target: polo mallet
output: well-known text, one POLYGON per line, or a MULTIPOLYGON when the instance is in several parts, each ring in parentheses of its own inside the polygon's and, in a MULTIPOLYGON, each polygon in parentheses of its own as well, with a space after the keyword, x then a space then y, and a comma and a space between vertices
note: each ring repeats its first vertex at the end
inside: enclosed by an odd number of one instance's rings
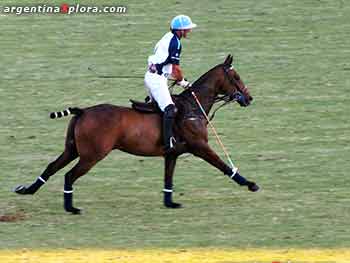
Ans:
POLYGON ((231 166, 233 173, 232 177, 235 175, 238 169, 233 163, 233 162, 226 148, 222 142, 215 128, 211 122, 209 118, 201 104, 195 93, 192 91, 191 93, 199 107, 201 111, 205 117, 215 136, 218 143, 221 147, 223 151, 231 166))
POLYGON ((91 72, 98 78, 120 78, 118 79, 126 78, 133 79, 131 78, 137 79, 141 79, 145 78, 143 76, 133 75, 107 75, 98 73, 97 71, 90 66, 89 65, 88 70, 91 72))

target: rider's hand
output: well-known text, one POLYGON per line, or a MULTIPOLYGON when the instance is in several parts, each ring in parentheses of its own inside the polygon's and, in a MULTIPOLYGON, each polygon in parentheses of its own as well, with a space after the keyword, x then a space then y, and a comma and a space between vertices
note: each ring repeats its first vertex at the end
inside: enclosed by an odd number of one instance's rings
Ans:
POLYGON ((188 88, 191 87, 191 83, 185 79, 181 79, 183 80, 177 82, 178 85, 184 88, 188 88))

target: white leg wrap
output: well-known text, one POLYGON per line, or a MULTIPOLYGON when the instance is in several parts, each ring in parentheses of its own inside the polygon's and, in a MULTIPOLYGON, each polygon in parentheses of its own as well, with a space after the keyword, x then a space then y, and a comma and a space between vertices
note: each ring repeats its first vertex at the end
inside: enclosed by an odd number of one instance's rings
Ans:
POLYGON ((170 189, 163 189, 163 193, 164 192, 172 193, 174 191, 170 189))
POLYGON ((238 168, 234 166, 232 169, 233 175, 232 173, 231 178, 233 178, 236 174, 238 170, 238 168))
POLYGON ((39 176, 38 179, 44 183, 46 183, 46 182, 43 178, 39 176))
POLYGON ((70 191, 67 190, 62 191, 67 194, 69 194, 73 193, 73 190, 68 190, 70 191))

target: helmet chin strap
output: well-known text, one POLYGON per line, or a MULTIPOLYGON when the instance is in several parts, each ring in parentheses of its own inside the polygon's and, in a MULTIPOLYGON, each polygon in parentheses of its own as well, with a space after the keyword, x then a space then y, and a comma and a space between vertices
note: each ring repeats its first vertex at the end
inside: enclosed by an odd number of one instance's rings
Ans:
POLYGON ((175 30, 175 33, 180 40, 183 36, 184 32, 183 30, 182 30, 175 30))
POLYGON ((184 30, 180 30, 181 36, 182 39, 184 36, 184 30))

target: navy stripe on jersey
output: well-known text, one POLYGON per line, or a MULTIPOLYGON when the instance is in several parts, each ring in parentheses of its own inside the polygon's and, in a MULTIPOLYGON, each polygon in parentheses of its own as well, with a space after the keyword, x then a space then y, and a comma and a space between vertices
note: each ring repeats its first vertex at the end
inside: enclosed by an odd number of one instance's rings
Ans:
POLYGON ((169 63, 174 64, 179 64, 181 49, 181 45, 180 41, 175 34, 174 35, 170 42, 168 51, 169 55, 168 59, 166 60, 169 60, 169 63))
POLYGON ((156 64, 157 73, 161 75, 163 73, 162 70, 163 66, 169 64, 174 64, 179 65, 180 63, 180 59, 181 49, 182 49, 180 40, 179 40, 175 34, 174 34, 171 40, 170 41, 168 51, 168 56, 166 60, 162 63, 158 64, 156 64))

